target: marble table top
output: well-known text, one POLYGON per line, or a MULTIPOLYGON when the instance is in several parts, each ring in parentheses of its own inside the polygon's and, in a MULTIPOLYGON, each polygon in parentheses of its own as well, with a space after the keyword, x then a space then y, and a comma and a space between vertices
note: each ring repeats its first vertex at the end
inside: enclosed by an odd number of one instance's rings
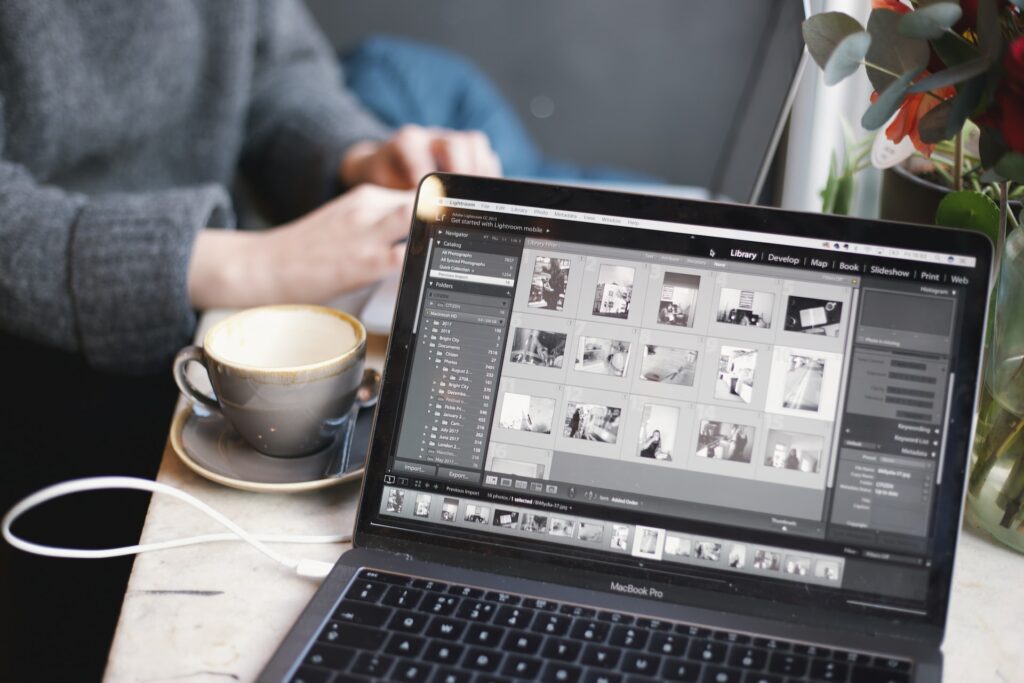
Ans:
MULTIPOLYGON (((317 582, 296 576, 243 543, 217 543, 146 554, 136 557, 104 678, 109 683, 149 683, 179 681, 195 683, 254 680, 314 592, 317 582)), ((1014 683, 1024 679, 1024 558, 975 530, 965 529, 958 548, 951 610, 944 648, 946 681, 1014 683)), ((354 521, 359 482, 352 482, 328 489, 298 494, 250 493, 227 488, 200 478, 182 464, 168 444, 157 479, 191 493, 253 532, 313 535, 349 532, 354 521)), ((215 522, 182 503, 154 495, 141 538, 142 542, 220 531, 215 522)), ((274 545, 281 553, 304 558, 334 561, 349 545, 274 545)), ((384 351, 384 340, 371 337, 367 363, 380 368, 384 351)))

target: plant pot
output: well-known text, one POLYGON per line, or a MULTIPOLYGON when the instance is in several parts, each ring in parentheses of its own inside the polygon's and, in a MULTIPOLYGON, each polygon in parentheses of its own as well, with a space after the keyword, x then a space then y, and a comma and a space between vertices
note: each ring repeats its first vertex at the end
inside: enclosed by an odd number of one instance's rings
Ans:
POLYGON ((895 166, 884 170, 882 181, 879 212, 882 219, 927 224, 934 224, 938 205, 950 190, 946 187, 918 177, 901 166, 895 166))

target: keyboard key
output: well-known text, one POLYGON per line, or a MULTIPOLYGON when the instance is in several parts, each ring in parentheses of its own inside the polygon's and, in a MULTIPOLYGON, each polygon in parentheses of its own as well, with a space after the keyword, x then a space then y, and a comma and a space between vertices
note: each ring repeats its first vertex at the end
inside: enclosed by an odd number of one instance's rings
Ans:
POLYGON ((360 579, 370 580, 387 583, 392 585, 407 586, 409 583, 409 577, 383 572, 378 570, 362 569, 358 575, 360 579))
POLYGON ((862 653, 852 652, 840 650, 834 650, 832 654, 832 658, 843 663, 869 665, 872 659, 872 656, 862 653))
POLYGON ((441 664, 454 665, 458 662, 465 649, 464 646, 460 645, 443 642, 431 642, 426 649, 423 656, 425 660, 441 664))
POLYGON ((346 599, 353 599, 373 603, 377 602, 382 596, 389 586, 384 583, 372 581, 359 580, 354 583, 346 593, 346 599))
POLYGON ((617 649, 604 646, 593 645, 589 645, 584 649, 582 661, 585 665, 609 669, 616 667, 621 657, 621 652, 617 649))
POLYGON ((888 671, 909 672, 911 668, 911 662, 906 660, 882 657, 876 657, 872 666, 888 671))
POLYGON ((602 611, 597 614, 598 620, 610 622, 614 624, 628 625, 634 623, 634 618, 633 616, 615 612, 602 611))
POLYGON ((460 600, 457 596, 432 592, 427 592, 420 605, 419 609, 434 615, 438 615, 447 616, 452 614, 459 605, 460 600))
POLYGON ((566 662, 574 662, 579 656, 583 646, 578 642, 556 638, 552 638, 547 641, 542 651, 542 656, 549 659, 553 659, 566 662))
POLYGON ((387 591, 381 601, 382 604, 405 609, 414 609, 423 595, 423 591, 407 587, 399 586, 391 586, 387 591))
POLYGON ((747 672, 743 679, 743 683, 784 683, 784 679, 782 677, 772 674, 765 673, 747 672))
POLYGON ((494 675, 484 674, 478 674, 473 683, 513 683, 510 679, 494 675))
POLYGON ((491 620, 496 611, 496 607, 493 603, 489 603, 480 601, 464 600, 456 613, 460 618, 481 622, 487 622, 491 620))
POLYGON ((691 644, 689 651, 689 658, 701 662, 719 664, 725 661, 728 646, 720 642, 704 640, 694 640, 691 644))
POLYGON ((471 599, 481 599, 484 595, 484 591, 479 589, 467 586, 450 586, 448 592, 459 597, 471 599))
POLYGON ((335 646, 323 643, 315 643, 307 655, 304 664, 336 670, 344 670, 349 664, 355 656, 355 651, 347 648, 335 646))
POLYGON ((389 623, 388 628, 408 633, 418 633, 423 630, 429 618, 428 615, 404 610, 399 610, 394 615, 389 623))
POLYGON ((794 653, 811 657, 812 658, 825 658, 830 656, 832 652, 830 649, 814 645, 796 644, 793 647, 794 653))
POLYGON ((433 617, 425 634, 434 638, 440 638, 448 640, 457 640, 465 629, 466 624, 456 619, 444 617, 433 617))
POLYGON ((321 642, 351 647, 364 650, 378 650, 388 634, 386 631, 331 621, 322 631, 319 638, 321 642))
POLYGON ((589 642, 599 643, 605 640, 610 629, 610 625, 605 622, 590 620, 581 620, 574 623, 570 631, 572 638, 589 642))
POLYGON ((653 635, 648 649, 652 652, 675 657, 680 657, 684 655, 688 641, 687 637, 677 634, 660 632, 653 635))
POLYGON ((394 662, 394 658, 388 656, 366 652, 358 656, 352 668, 352 672, 376 678, 381 678, 386 677, 394 662))
POLYGON ((745 635, 732 632, 722 631, 716 631, 713 635, 714 639, 736 644, 750 644, 752 641, 751 637, 745 635))
POLYGON ((590 619, 596 616, 596 610, 590 608, 574 605, 563 605, 557 610, 561 613, 577 618, 590 619))
POLYGON ((843 663, 827 660, 813 660, 810 666, 810 678, 816 681, 845 681, 848 673, 848 665, 843 663))
POLYGON ((637 620, 636 625, 643 628, 655 631, 664 631, 672 629, 672 624, 659 619, 649 618, 642 618, 637 620))
POLYGON ((661 659, 659 656, 646 653, 627 652, 622 659, 621 669, 627 673, 634 673, 648 676, 655 675, 658 671, 661 664, 661 659))
POLYGON ((469 683, 473 675, 464 671, 460 671, 452 669, 439 669, 434 675, 431 683, 469 683))
POLYGON ((500 663, 501 655, 498 651, 480 648, 470 648, 466 653, 462 663, 463 666, 472 670, 490 673, 495 671, 500 663))
POLYGON ((557 663, 548 663, 543 671, 541 680, 547 683, 575 683, 580 679, 581 671, 578 667, 557 663))
POLYGON ((583 683, 621 683, 622 679, 621 675, 598 670, 589 670, 583 678, 583 683))
POLYGON ((558 603, 549 600, 536 598, 536 599, 525 599, 523 605, 532 609, 547 611, 557 611, 559 607, 558 603))
POLYGON ((447 584, 439 581, 420 579, 414 579, 412 583, 412 587, 419 589, 428 591, 443 592, 447 590, 448 586, 447 584))
POLYGON ((851 683, 907 683, 910 677, 905 673, 865 667, 861 666, 857 666, 852 671, 850 679, 851 683))
POLYGON ((399 660, 390 679, 407 683, 424 683, 428 681, 433 669, 431 665, 413 661, 405 660, 399 660))
POLYGON ((404 657, 416 657, 423 648, 426 641, 422 638, 400 633, 393 633, 384 649, 386 653, 404 657))
POLYGON ((498 608, 495 618, 494 623, 507 627, 520 629, 528 627, 535 615, 534 611, 523 607, 509 606, 506 605, 498 608))
POLYGON ((803 676, 807 669, 807 658, 797 655, 777 652, 772 654, 769 663, 769 671, 775 673, 796 677, 803 676))
POLYGON ((521 597, 501 592, 490 591, 486 593, 485 598, 487 601, 499 603, 503 605, 519 605, 521 602, 521 597))
POLYGON ((333 672, 323 669, 319 669, 312 667, 302 666, 296 672, 294 676, 290 679, 290 683, 327 683, 333 675, 333 672))
POLYGON ((480 624, 472 624, 467 631, 465 639, 466 644, 487 647, 497 647, 506 633, 506 629, 497 626, 480 624))
POLYGON ((669 659, 664 662, 661 672, 661 677, 666 680, 690 683, 697 681, 701 669, 701 665, 693 662, 685 661, 678 659, 669 659))
POLYGON ((715 666, 706 667, 700 680, 702 683, 741 683, 743 674, 740 670, 715 666))
POLYGON ((389 608, 356 601, 344 600, 339 605, 331 619, 336 621, 374 627, 383 626, 392 612, 389 608))
POLYGON ((757 638, 753 638, 753 645, 760 648, 777 651, 787 651, 791 649, 790 643, 773 639, 757 638))
POLYGON ((520 631, 510 631, 506 637, 503 648, 504 650, 514 652, 520 654, 532 655, 537 653, 540 647, 543 638, 538 635, 520 631))
POLYGON ((675 632, 695 638, 707 638, 711 635, 711 631, 706 628, 683 624, 677 624, 675 628, 675 632))
POLYGON ((531 628, 533 631, 547 635, 562 636, 568 632, 570 621, 569 617, 550 613, 539 613, 536 617, 531 628))
POLYGON ((649 632, 634 626, 616 626, 612 630, 609 642, 613 645, 632 648, 643 648, 648 640, 649 632))
POLYGON ((755 648, 740 646, 733 648, 729 656, 728 661, 729 665, 735 667, 747 670, 760 670, 764 668, 768 658, 768 651, 755 648))
POLYGON ((539 673, 543 663, 540 659, 519 655, 511 655, 506 658, 504 666, 502 670, 504 674, 516 678, 535 679, 539 673))

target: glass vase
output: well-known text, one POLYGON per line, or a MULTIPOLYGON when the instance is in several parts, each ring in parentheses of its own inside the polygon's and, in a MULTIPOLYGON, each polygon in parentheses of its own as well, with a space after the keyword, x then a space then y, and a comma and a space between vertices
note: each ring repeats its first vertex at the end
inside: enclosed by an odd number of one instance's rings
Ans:
POLYGON ((995 538, 1019 551, 1024 553, 1024 309, 1024 229, 1015 229, 1007 235, 1001 256, 985 357, 984 379, 967 494, 967 514, 969 521, 991 533, 995 538))

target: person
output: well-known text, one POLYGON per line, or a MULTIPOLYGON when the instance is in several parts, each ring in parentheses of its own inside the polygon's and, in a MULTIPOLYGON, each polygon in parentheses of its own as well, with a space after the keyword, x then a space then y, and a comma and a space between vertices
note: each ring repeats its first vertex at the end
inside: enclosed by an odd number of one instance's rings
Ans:
POLYGON ((661 446, 661 435, 660 430, 656 429, 641 443, 640 457, 653 459, 656 458, 661 446))
MULTIPOLYGON (((15 397, 0 414, 8 470, 0 480, 0 508, 54 481, 100 473, 155 477, 176 395, 170 376, 170 360, 194 335, 198 310, 282 302, 322 302, 396 271, 402 262, 414 184, 422 174, 438 169, 495 176, 501 167, 484 134, 410 125, 394 131, 370 115, 342 86, 334 54, 299 0, 154 0, 143 5, 112 0, 8 0, 0 4, 0 337, 0 354, 8 360, 4 388, 15 397), (232 230, 242 216, 231 196, 248 195, 275 227, 260 232, 232 230)), ((45 660, 49 678, 96 681, 101 673, 132 559, 85 564, 39 560, 0 547, 0 601, 8 615, 0 635, 0 680, 25 680, 30 667, 45 660), (54 637, 63 642, 60 659, 48 656, 54 637)), ((18 529, 28 537, 59 533, 71 545, 122 545, 137 541, 146 500, 106 497, 85 516, 73 501, 41 511, 18 529)))
POLYGON ((582 421, 582 414, 580 408, 576 408, 570 420, 569 427, 569 438, 580 438, 580 432, 582 421))

